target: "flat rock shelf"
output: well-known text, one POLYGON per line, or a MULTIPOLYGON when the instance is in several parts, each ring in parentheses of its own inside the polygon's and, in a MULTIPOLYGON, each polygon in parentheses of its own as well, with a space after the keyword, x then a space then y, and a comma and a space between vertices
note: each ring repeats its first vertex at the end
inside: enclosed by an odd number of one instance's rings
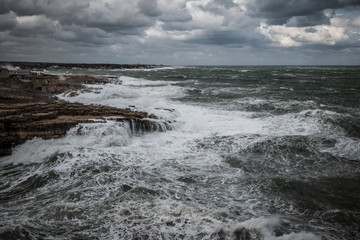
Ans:
POLYGON ((65 93, 75 94, 78 91, 92 91, 82 84, 88 83, 97 84, 104 84, 112 80, 110 78, 86 76, 71 76, 33 75, 30 82, 24 82, 16 77, 1 79, 0 94, 0 156, 10 155, 14 147, 26 141, 35 137, 46 139, 59 138, 65 135, 68 130, 80 123, 89 123, 99 121, 113 120, 123 122, 128 122, 132 130, 144 132, 151 131, 161 131, 171 129, 170 124, 166 122, 162 122, 155 116, 145 112, 133 111, 129 108, 121 109, 109 106, 95 105, 86 105, 79 103, 72 103, 59 100, 52 94, 65 93))

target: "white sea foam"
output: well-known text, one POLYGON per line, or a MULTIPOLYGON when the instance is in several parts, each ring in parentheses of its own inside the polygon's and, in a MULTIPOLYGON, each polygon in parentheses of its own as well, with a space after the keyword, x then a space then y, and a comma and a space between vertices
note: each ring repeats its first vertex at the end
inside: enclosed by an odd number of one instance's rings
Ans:
POLYGON ((160 71, 171 70, 185 68, 184 66, 166 66, 164 67, 147 68, 141 68, 125 69, 121 69, 124 71, 142 71, 147 72, 156 71, 160 71))
POLYGON ((55 154, 70 152, 76 152, 80 149, 92 148, 104 151, 113 151, 118 147, 127 145, 131 136, 131 130, 127 123, 116 122, 112 121, 105 121, 107 122, 81 124, 69 130, 65 138, 44 140, 39 138, 35 138, 27 141, 23 144, 19 146, 14 150, 12 155, 4 158, 2 162, 3 164, 12 163, 16 164, 21 163, 25 164, 37 162, 43 162, 55 154))
MULTIPOLYGON (((61 181, 38 190, 38 194, 51 193, 63 188, 61 201, 55 202, 50 206, 44 203, 44 213, 33 213, 40 217, 47 216, 52 219, 51 210, 57 208, 59 212, 71 212, 56 217, 65 224, 71 221, 83 226, 88 222, 101 222, 102 226, 97 226, 102 239, 121 239, 147 236, 154 239, 162 237, 170 239, 176 235, 186 239, 211 239, 222 230, 229 239, 233 239, 235 232, 245 229, 249 234, 259 234, 260 239, 286 240, 295 239, 321 239, 314 234, 305 232, 294 232, 277 236, 274 231, 286 220, 279 216, 269 216, 268 207, 280 207, 283 212, 297 213, 292 202, 267 199, 255 184, 244 184, 246 174, 242 169, 232 167, 224 161, 224 155, 239 151, 270 137, 287 136, 329 135, 332 131, 335 137, 341 135, 341 131, 325 120, 337 113, 318 109, 275 115, 270 114, 254 117, 254 112, 228 111, 216 106, 178 101, 180 97, 185 95, 185 88, 168 81, 152 81, 145 79, 121 76, 118 83, 107 84, 99 86, 97 92, 86 92, 74 97, 58 96, 65 100, 90 104, 100 104, 118 107, 127 107, 155 114, 165 120, 170 120, 175 129, 165 133, 157 132, 141 135, 133 135, 128 124, 110 121, 87 124, 81 124, 70 130, 64 138, 48 140, 35 139, 28 141, 17 148, 12 155, 4 158, 1 164, 21 163, 27 166, 37 163, 41 165, 35 173, 31 172, 11 184, 17 185, 35 174, 39 175, 54 171, 61 181), (95 212, 81 215, 80 211, 95 212)), ((360 153, 354 148, 355 144, 345 137, 338 140, 335 145, 323 150, 341 157, 345 148, 350 152, 346 157, 356 157, 360 153)), ((248 98, 248 103, 259 104, 267 103, 264 99, 248 98)), ((309 100, 306 104, 314 108, 315 103, 309 100)), ((273 101, 272 104, 287 104, 273 101)), ((301 104, 298 102, 289 102, 288 104, 301 104)))
POLYGON ((127 77, 119 77, 123 84, 119 85, 108 84, 101 86, 100 94, 92 92, 80 94, 74 97, 58 96, 64 100, 79 102, 87 104, 100 104, 118 107, 125 107, 134 106, 136 110, 146 111, 155 114, 160 117, 171 120, 175 120, 182 125, 181 130, 190 134, 198 134, 197 136, 203 135, 216 134, 224 135, 228 134, 249 133, 258 133, 263 124, 256 120, 250 118, 251 113, 229 111, 213 110, 205 107, 188 105, 175 101, 171 100, 171 98, 182 96, 184 93, 182 88, 172 85, 172 82, 160 81, 151 81, 144 79, 139 79, 127 77))
POLYGON ((360 142, 348 137, 342 136, 344 137, 338 138, 336 139, 336 143, 334 147, 327 148, 322 150, 322 152, 326 152, 330 153, 335 156, 342 158, 350 159, 353 161, 359 161, 360 163, 360 142))
MULTIPOLYGON (((177 148, 181 147, 182 144, 206 137, 240 135, 252 135, 257 134, 267 136, 306 135, 327 133, 332 126, 324 123, 323 118, 327 116, 335 114, 334 112, 318 110, 303 111, 299 113, 290 113, 282 115, 275 115, 253 118, 253 113, 249 112, 220 110, 198 105, 191 105, 172 100, 174 96, 178 97, 183 95, 183 89, 168 82, 164 81, 150 81, 145 79, 141 79, 126 77, 120 77, 122 85, 107 84, 102 86, 99 94, 93 93, 83 93, 75 97, 61 97, 67 100, 85 103, 101 104, 119 107, 124 107, 133 106, 135 110, 145 111, 155 114, 163 119, 170 120, 175 128, 173 133, 169 133, 164 137, 165 141, 164 145, 170 149, 174 147, 174 142, 179 142, 177 148), (173 143, 168 146, 167 142, 173 143), (166 139, 171 137, 175 139, 166 139)), ((253 99, 248 100, 255 104, 263 104, 265 100, 253 99)), ((312 100, 305 104, 313 105, 312 100)), ((297 104, 297 102, 291 102, 287 104, 297 104)), ((245 145, 249 143, 244 141, 245 145)))
POLYGON ((122 83, 122 85, 127 86, 161 86, 168 85, 168 88, 170 84, 174 84, 176 82, 166 81, 161 81, 159 80, 155 81, 145 80, 147 79, 135 78, 126 76, 123 76, 119 77, 119 79, 122 83))
POLYGON ((318 106, 317 105, 314 101, 310 100, 304 101, 291 100, 285 101, 273 100, 258 98, 250 97, 246 97, 244 98, 236 99, 229 103, 229 105, 234 105, 234 108, 238 107, 239 105, 244 108, 248 107, 252 107, 256 109, 257 107, 260 111, 261 110, 263 106, 268 106, 269 109, 263 109, 266 110, 277 110, 281 112, 299 109, 314 109, 318 106))
POLYGON ((91 87, 97 88, 97 92, 82 93, 74 97, 71 97, 62 95, 58 95, 58 98, 73 102, 80 102, 86 104, 97 104, 106 105, 123 108, 126 108, 130 106, 135 110, 145 111, 149 113, 154 113, 160 117, 166 117, 167 114, 171 116, 171 111, 167 111, 173 109, 167 98, 181 95, 182 91, 179 87, 171 85, 171 83, 163 81, 150 81, 142 79, 136 79, 128 77, 120 77, 121 85, 115 84, 108 84, 100 86, 96 85, 88 85, 91 87))
POLYGON ((338 134, 342 132, 342 129, 334 127, 333 125, 326 123, 326 118, 336 114, 335 112, 319 110, 308 110, 298 113, 290 113, 283 115, 266 117, 264 119, 267 124, 265 126, 262 133, 276 136, 287 135, 300 135, 323 134, 328 134, 332 132, 338 134))
POLYGON ((282 220, 277 216, 272 216, 270 217, 265 217, 253 218, 241 223, 237 225, 234 231, 236 232, 247 231, 248 235, 249 235, 254 239, 278 240, 319 240, 322 238, 319 236, 317 236, 311 233, 304 232, 296 233, 285 234, 281 236, 276 236, 274 231, 276 227, 280 226, 282 220))

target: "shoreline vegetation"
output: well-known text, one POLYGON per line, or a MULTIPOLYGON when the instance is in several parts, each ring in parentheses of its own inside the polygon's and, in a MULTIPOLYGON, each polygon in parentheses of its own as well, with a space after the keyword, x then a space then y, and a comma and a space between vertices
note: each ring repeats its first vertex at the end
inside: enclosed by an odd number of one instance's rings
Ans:
MULTIPOLYGON (((73 103, 60 100, 54 94, 66 94, 75 95, 82 91, 94 91, 96 94, 96 88, 88 88, 83 84, 102 84, 111 83, 113 79, 110 77, 94 76, 58 76, 40 73, 30 72, 38 69, 42 70, 55 65, 51 63, 10 63, 6 63, 19 68, 29 70, 28 76, 13 73, 8 76, 3 75, 0 80, 0 156, 10 155, 16 146, 36 137, 44 139, 60 138, 65 135, 69 129, 76 126, 81 123, 105 122, 109 120, 128 123, 131 130, 136 133, 141 132, 162 131, 170 129, 169 123, 161 120, 152 114, 132 110, 131 107, 123 109, 108 106, 96 105, 86 105, 79 103, 73 103)), ((78 68, 84 66, 76 64, 55 64, 60 68, 78 68)), ((105 64, 85 65, 85 69, 94 68, 102 68, 105 64)), ((119 65, 112 64, 106 67, 113 68, 119 68, 119 65)), ((137 65, 125 65, 129 68, 141 67, 137 65)), ((146 68, 155 67, 155 65, 142 65, 146 68)), ((122 69, 126 66, 122 64, 122 69)))

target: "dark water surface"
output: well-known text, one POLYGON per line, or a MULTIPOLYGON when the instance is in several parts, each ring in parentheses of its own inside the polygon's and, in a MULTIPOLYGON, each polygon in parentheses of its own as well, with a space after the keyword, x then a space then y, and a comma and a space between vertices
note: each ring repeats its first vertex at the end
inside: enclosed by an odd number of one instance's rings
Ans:
POLYGON ((68 70, 70 74, 113 75, 119 77, 114 83, 100 86, 99 93, 83 93, 75 97, 58 96, 69 101, 126 107, 149 112, 172 122, 173 131, 149 133, 133 132, 128 125, 110 121, 106 123, 83 124, 79 135, 78 127, 70 130, 65 138, 54 140, 33 139, 18 147, 12 156, 0 158, 0 239, 335 239, 360 239, 360 67, 244 67, 173 67, 149 70, 86 71, 68 70))

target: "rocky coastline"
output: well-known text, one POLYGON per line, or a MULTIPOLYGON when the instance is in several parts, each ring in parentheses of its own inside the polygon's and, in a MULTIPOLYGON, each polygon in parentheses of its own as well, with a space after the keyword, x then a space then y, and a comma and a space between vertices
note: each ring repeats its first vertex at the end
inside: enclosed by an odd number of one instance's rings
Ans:
POLYGON ((45 62, 4 62, 0 61, 0 65, 8 65, 20 67, 22 69, 36 69, 40 70, 45 69, 145 69, 160 68, 164 66, 162 65, 150 64, 139 64, 141 63, 133 64, 121 64, 99 63, 67 63, 45 62))
POLYGON ((59 100, 53 95, 61 93, 75 94, 79 91, 94 91, 94 89, 89 89, 84 85, 85 83, 102 84, 109 82, 111 78, 87 76, 63 76, 41 75, 32 75, 30 81, 26 82, 22 81, 16 77, 2 78, 0 86, 0 156, 10 155, 15 146, 35 137, 46 139, 57 138, 64 136, 69 129, 76 126, 80 123, 88 123, 102 121, 113 120, 123 122, 128 122, 133 131, 160 131, 170 129, 169 123, 160 121, 156 116, 147 114, 146 112, 133 111, 129 108, 123 109, 108 106, 94 105, 86 105, 78 103, 72 103, 59 100))

